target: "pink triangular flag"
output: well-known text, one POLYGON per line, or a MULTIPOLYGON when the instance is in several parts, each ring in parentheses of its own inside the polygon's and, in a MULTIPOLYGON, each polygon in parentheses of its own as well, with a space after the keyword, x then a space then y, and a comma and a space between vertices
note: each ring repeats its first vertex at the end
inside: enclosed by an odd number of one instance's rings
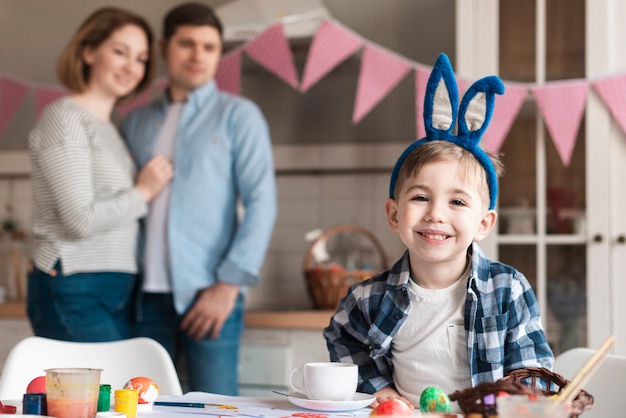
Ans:
POLYGON ((234 94, 239 95, 241 90, 241 50, 236 50, 223 56, 221 59, 215 76, 216 82, 220 90, 234 94))
POLYGON ((505 93, 495 97, 494 111, 488 129, 485 131, 481 145, 487 152, 494 153, 499 152, 501 147, 505 140, 528 94, 528 87, 505 82, 505 93))
POLYGON ((297 88, 298 82, 293 58, 288 41, 285 36, 282 24, 278 23, 271 26, 253 39, 245 46, 245 51, 250 57, 293 87, 297 88))
POLYGON ((381 50, 370 46, 366 46, 363 55, 360 70, 352 122, 356 124, 377 104, 387 95, 408 72, 411 68, 408 64, 392 55, 381 50))
POLYGON ((558 153, 564 165, 569 166, 580 124, 584 111, 589 85, 586 80, 565 80, 567 81, 552 82, 544 85, 531 88, 545 123, 556 147, 558 153))
POLYGON ((416 107, 415 105, 416 113, 416 122, 417 140, 426 137, 423 113, 424 109, 424 103, 426 87, 431 70, 419 67, 415 70, 416 107))
POLYGON ((35 108, 36 116, 39 117, 41 113, 46 107, 49 104, 55 100, 68 94, 66 90, 56 87, 38 87, 34 89, 35 97, 35 108))
POLYGON ((303 74, 303 79, 300 88, 300 92, 305 92, 338 65, 348 57, 356 52, 362 45, 362 41, 348 31, 328 21, 323 21, 318 29, 312 42, 307 56, 307 60, 303 74))
POLYGON ((14 116, 29 90, 29 86, 16 80, 6 77, 0 76, 0 137, 14 116))
POLYGON ((148 89, 142 93, 138 96, 133 99, 129 102, 126 102, 117 106, 117 111, 118 115, 122 118, 126 116, 126 114, 135 109, 148 103, 152 96, 152 89, 148 89))
POLYGON ((594 82, 593 86, 595 90, 599 95, 625 134, 626 132, 626 75, 618 75, 616 76, 608 77, 594 82))

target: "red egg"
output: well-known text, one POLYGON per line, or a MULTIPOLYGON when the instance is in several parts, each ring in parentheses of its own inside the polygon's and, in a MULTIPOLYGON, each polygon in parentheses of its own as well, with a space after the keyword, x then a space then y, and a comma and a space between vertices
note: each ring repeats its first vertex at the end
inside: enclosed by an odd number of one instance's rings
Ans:
POLYGON ((26 393, 46 393, 46 376, 41 376, 34 378, 28 385, 26 391, 26 393))

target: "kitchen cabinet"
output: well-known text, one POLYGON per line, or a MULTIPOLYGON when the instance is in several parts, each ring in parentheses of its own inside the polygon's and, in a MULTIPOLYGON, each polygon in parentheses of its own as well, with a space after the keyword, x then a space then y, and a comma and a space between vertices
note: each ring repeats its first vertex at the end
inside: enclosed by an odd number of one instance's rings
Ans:
POLYGON ((239 371, 240 396, 281 396, 272 393, 273 390, 285 393, 290 391, 288 376, 292 369, 302 367, 306 362, 329 361, 325 340, 322 335, 322 330, 329 322, 332 311, 286 311, 282 312, 247 312, 246 317, 246 328, 242 338, 239 371))
MULTIPOLYGON (((619 320, 625 315, 626 281, 622 278, 626 267, 626 220, 621 213, 626 202, 626 190, 623 186, 626 170, 626 147, 625 136, 596 94, 590 88, 585 113, 570 163, 567 167, 561 162, 534 102, 529 96, 513 125, 502 148, 506 170, 501 186, 499 202, 500 216, 498 228, 482 246, 490 256, 516 267, 528 277, 538 297, 549 341, 556 354, 575 346, 598 347, 611 332, 617 336, 615 352, 626 356, 626 328, 619 320)), ((504 81, 542 84, 551 81, 569 79, 595 79, 626 71, 626 58, 620 49, 626 36, 626 5, 618 0, 586 0, 541 0, 522 2, 503 0, 457 0, 457 16, 465 17, 457 22, 457 72, 472 79, 488 74, 498 73, 504 81)))

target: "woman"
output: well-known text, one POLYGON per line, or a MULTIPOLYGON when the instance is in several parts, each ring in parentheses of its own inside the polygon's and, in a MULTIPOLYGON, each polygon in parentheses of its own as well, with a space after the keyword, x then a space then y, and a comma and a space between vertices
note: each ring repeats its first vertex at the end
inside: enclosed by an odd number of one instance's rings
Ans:
POLYGON ((111 119, 114 107, 119 101, 133 97, 150 85, 154 57, 152 30, 143 18, 119 8, 106 7, 98 10, 88 17, 75 34, 61 55, 57 70, 60 80, 71 93, 47 107, 29 136, 29 147, 32 164, 32 182, 36 207, 32 232, 36 240, 33 259, 34 268, 28 279, 27 312, 35 334, 56 339, 76 341, 105 341, 128 338, 131 331, 131 304, 137 269, 138 220, 147 213, 147 204, 172 177, 171 164, 162 157, 156 157, 139 172, 135 183, 135 166, 111 119))

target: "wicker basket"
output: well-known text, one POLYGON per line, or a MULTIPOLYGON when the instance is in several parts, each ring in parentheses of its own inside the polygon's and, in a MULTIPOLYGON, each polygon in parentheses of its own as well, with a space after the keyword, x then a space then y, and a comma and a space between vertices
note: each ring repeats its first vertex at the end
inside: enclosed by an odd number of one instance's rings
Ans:
POLYGON ((317 309, 335 309, 339 301, 347 292, 351 284, 368 278, 379 272, 388 269, 387 258, 384 249, 376 237, 368 230, 356 225, 341 225, 323 231, 311 244, 305 254, 303 265, 303 272, 306 280, 308 293, 317 309), (316 244, 329 237, 344 233, 356 233, 365 236, 373 245, 379 256, 381 269, 356 269, 348 270, 342 266, 334 265, 330 266, 318 265, 314 263, 313 250, 316 244))
MULTIPOLYGON (((503 378, 495 382, 482 382, 475 387, 457 391, 449 395, 450 400, 456 401, 466 417, 474 415, 485 418, 496 416, 495 402, 484 402, 489 396, 493 401, 500 391, 512 394, 521 394, 543 396, 551 396, 559 393, 569 381, 560 375, 543 368, 525 368, 513 371, 503 378)), ((594 401, 593 396, 582 389, 572 403, 571 418, 576 418, 592 406, 594 401)))

